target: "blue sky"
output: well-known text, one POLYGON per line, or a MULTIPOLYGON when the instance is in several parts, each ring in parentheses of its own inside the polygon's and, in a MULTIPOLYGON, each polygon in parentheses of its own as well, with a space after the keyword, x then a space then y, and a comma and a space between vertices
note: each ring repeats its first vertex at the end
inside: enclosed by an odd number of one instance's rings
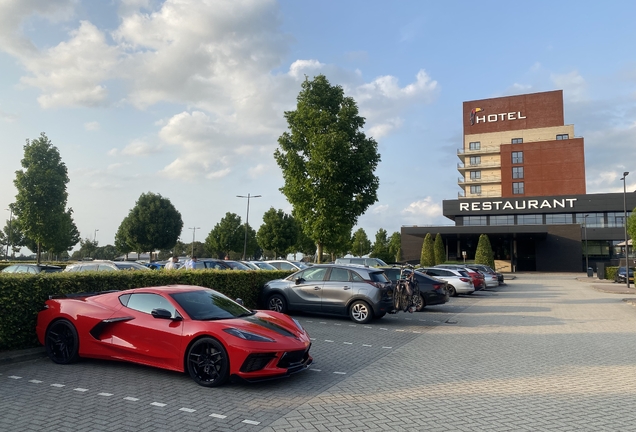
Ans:
POLYGON ((0 204, 4 210, 15 198, 13 179, 20 166, 25 140, 37 138, 44 131, 58 149, 69 170, 69 203, 82 238, 96 238, 101 246, 113 242, 116 229, 142 193, 151 191, 170 199, 184 219, 183 241, 190 242, 194 226, 197 240, 202 240, 228 211, 245 217, 247 201, 235 195, 263 195, 250 201, 250 224, 257 229, 270 206, 291 213, 291 207, 280 191, 282 176, 272 156, 281 133, 287 130, 282 111, 293 109, 303 78, 321 73, 355 99, 367 123, 364 131, 378 141, 382 160, 376 173, 380 179, 379 199, 358 221, 372 239, 380 227, 392 233, 404 225, 452 224, 441 215, 441 201, 458 197, 456 149, 461 147, 462 101, 560 89, 564 90, 566 124, 574 124, 576 135, 585 137, 587 192, 622 192, 621 172, 630 171, 628 190, 636 190, 636 25, 636 3, 631 1, 539 1, 520 3, 487 0, 431 2, 424 1, 176 0, 1 0, 0 5, 0 204))

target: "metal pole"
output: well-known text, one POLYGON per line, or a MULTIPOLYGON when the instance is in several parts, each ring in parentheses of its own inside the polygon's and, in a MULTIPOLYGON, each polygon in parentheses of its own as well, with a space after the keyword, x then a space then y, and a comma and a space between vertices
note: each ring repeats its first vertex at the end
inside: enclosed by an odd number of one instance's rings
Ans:
POLYGON ((589 268, 588 249, 587 230, 587 218, 590 214, 586 214, 585 216, 584 214, 584 225, 585 245, 585 252, 586 264, 585 269, 587 275, 587 273, 589 268))
POLYGON ((200 229, 200 227, 192 227, 188 229, 194 230, 193 231, 193 236, 191 248, 191 258, 194 257, 194 249, 195 237, 195 233, 197 229, 200 229))
POLYGON ((625 247, 625 252, 626 284, 628 289, 630 287, 629 274, 629 262, 628 258, 629 256, 628 249, 629 249, 628 245, 627 224, 626 201, 626 177, 630 172, 624 172, 622 178, 624 185, 624 217, 623 221, 624 225, 625 247))
POLYGON ((247 211, 245 227, 244 244, 244 248, 242 257, 242 261, 246 259, 246 250, 247 242, 248 230, 249 210, 249 206, 250 198, 256 198, 261 197, 261 195, 257 195, 251 196, 249 192, 247 196, 241 196, 237 195, 237 197, 242 198, 247 198, 247 211))

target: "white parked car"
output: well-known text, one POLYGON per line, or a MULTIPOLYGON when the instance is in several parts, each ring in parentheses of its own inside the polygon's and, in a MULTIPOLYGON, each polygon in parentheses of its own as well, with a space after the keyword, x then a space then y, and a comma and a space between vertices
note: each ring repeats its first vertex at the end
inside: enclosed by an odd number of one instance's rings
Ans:
POLYGON ((309 267, 307 264, 298 261, 278 260, 268 260, 264 261, 279 270, 288 270, 295 271, 302 270, 309 267))
POLYGON ((425 267, 416 269, 416 270, 438 279, 446 281, 448 285, 447 288, 450 296, 456 296, 459 294, 472 294, 475 290, 471 277, 463 275, 458 270, 434 267, 425 267))

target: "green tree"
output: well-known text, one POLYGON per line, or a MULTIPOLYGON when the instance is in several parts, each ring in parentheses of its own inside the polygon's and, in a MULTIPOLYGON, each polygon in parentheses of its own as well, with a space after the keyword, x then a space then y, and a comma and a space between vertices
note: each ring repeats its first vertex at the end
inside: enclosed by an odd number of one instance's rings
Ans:
POLYGON ((372 250, 370 254, 370 257, 378 258, 386 262, 391 262, 392 258, 389 249, 389 242, 387 236, 387 231, 381 228, 377 232, 375 236, 375 242, 372 247, 372 250))
POLYGON ((127 236, 127 229, 128 217, 126 216, 119 226, 117 231, 115 235, 115 247, 118 252, 125 255, 127 260, 129 252, 134 251, 134 247, 129 242, 127 236))
POLYGON ((434 257, 435 265, 442 264, 446 262, 446 253, 443 241, 440 233, 437 233, 435 238, 434 245, 434 257))
POLYGON ((315 257, 317 250, 316 243, 309 237, 304 233, 296 221, 297 225, 297 239, 296 243, 293 247, 294 252, 300 252, 306 256, 315 257))
POLYGON ((481 234, 479 239, 475 256, 475 263, 487 265, 494 269, 495 268, 494 259, 494 255, 489 238, 486 234, 481 234))
POLYGON ((351 246, 351 228, 341 226, 341 234, 337 237, 332 238, 329 242, 324 244, 324 251, 330 254, 330 261, 334 261, 336 256, 343 256, 350 252, 351 246))
POLYGON ((291 215, 288 215, 281 210, 275 210, 272 206, 263 216, 263 223, 256 234, 256 238, 259 246, 264 250, 272 250, 277 258, 290 251, 296 243, 298 238, 298 225, 291 215))
POLYGON ((233 252, 242 252, 243 250, 245 235, 245 227, 241 223, 241 217, 234 213, 227 212, 225 216, 220 222, 216 224, 207 237, 205 241, 205 250, 212 255, 221 258, 233 252))
POLYGON ((19 252, 22 246, 25 246, 25 239, 20 226, 19 219, 7 220, 4 228, 0 233, 0 244, 2 247, 5 254, 7 254, 7 249, 11 256, 13 257, 19 252))
MULTIPOLYGON (((247 260, 254 259, 256 251, 260 249, 256 237, 256 232, 248 223, 247 228, 247 241, 245 244, 245 224, 243 224, 242 228, 244 232, 244 246, 246 251, 245 254, 245 259, 247 260)), ((242 259, 242 252, 241 257, 242 259)))
POLYGON ((178 240, 183 228, 183 223, 181 215, 167 198, 163 198, 160 194, 148 192, 141 195, 135 205, 126 218, 126 222, 123 226, 125 230, 125 242, 137 252, 152 252, 156 250, 173 248, 178 240))
POLYGON ((83 259, 84 257, 89 258, 96 258, 95 253, 96 249, 97 251, 98 244, 97 240, 93 241, 88 238, 80 241, 80 255, 83 259))
POLYGON ((421 266, 426 267, 435 266, 434 246, 434 242, 432 237, 430 233, 427 233, 424 239, 422 247, 420 263, 421 266))
POLYGON ((72 218, 72 210, 70 207, 67 211, 59 215, 52 223, 56 230, 52 236, 47 241, 44 245, 47 251, 55 255, 70 251, 80 240, 80 234, 75 225, 72 218))
POLYGON ((107 246, 98 247, 95 249, 93 258, 98 259, 113 260, 119 255, 117 250, 115 246, 111 245, 105 245, 107 246))
POLYGON ((324 75, 319 75, 311 81, 307 77, 297 98, 296 110, 283 113, 290 128, 278 138, 280 148, 275 151, 274 156, 283 173, 284 185, 281 190, 293 207, 292 215, 298 220, 303 232, 316 243, 318 262, 321 262, 323 245, 338 245, 346 227, 350 230, 356 223, 359 216, 376 201, 379 181, 374 172, 380 160, 376 140, 366 137, 362 131, 365 121, 358 113, 358 108, 353 98, 345 96, 341 86, 332 86, 324 75))
POLYGON ((389 253, 392 258, 391 261, 396 262, 401 262, 402 260, 401 238, 401 234, 398 232, 394 232, 389 239, 388 245, 389 253))
POLYGON ((70 250, 77 242, 70 244, 62 244, 63 239, 70 242, 79 237, 69 233, 60 233, 60 230, 71 229, 77 230, 70 216, 71 210, 65 210, 68 196, 66 186, 69 181, 66 165, 62 162, 59 151, 51 142, 43 132, 40 137, 34 140, 27 140, 24 149, 24 156, 21 162, 23 169, 16 171, 16 177, 14 183, 17 190, 16 200, 13 209, 17 217, 21 222, 21 228, 24 236, 32 240, 37 246, 37 262, 40 263, 42 251, 47 249, 70 250))
POLYGON ((636 237, 636 208, 634 208, 631 213, 627 220, 627 229, 629 237, 631 240, 632 244, 631 249, 633 254, 634 248, 636 245, 636 241, 634 240, 636 237))
POLYGON ((371 249, 371 241, 369 240, 365 231, 363 228, 359 228, 354 234, 351 241, 351 252, 354 256, 361 257, 370 253, 371 249))

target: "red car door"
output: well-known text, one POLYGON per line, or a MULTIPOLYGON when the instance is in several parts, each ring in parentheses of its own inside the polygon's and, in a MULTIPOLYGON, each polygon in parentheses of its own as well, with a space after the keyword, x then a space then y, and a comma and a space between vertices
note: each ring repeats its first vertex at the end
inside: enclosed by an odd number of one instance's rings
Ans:
POLYGON ((116 324, 112 327, 112 347, 124 360, 170 369, 182 371, 183 367, 182 341, 183 321, 179 320, 155 318, 151 314, 152 310, 158 308, 168 310, 174 318, 177 313, 173 304, 161 295, 150 293, 135 293, 130 296, 126 306, 120 310, 120 314, 124 313, 133 318, 116 324))

